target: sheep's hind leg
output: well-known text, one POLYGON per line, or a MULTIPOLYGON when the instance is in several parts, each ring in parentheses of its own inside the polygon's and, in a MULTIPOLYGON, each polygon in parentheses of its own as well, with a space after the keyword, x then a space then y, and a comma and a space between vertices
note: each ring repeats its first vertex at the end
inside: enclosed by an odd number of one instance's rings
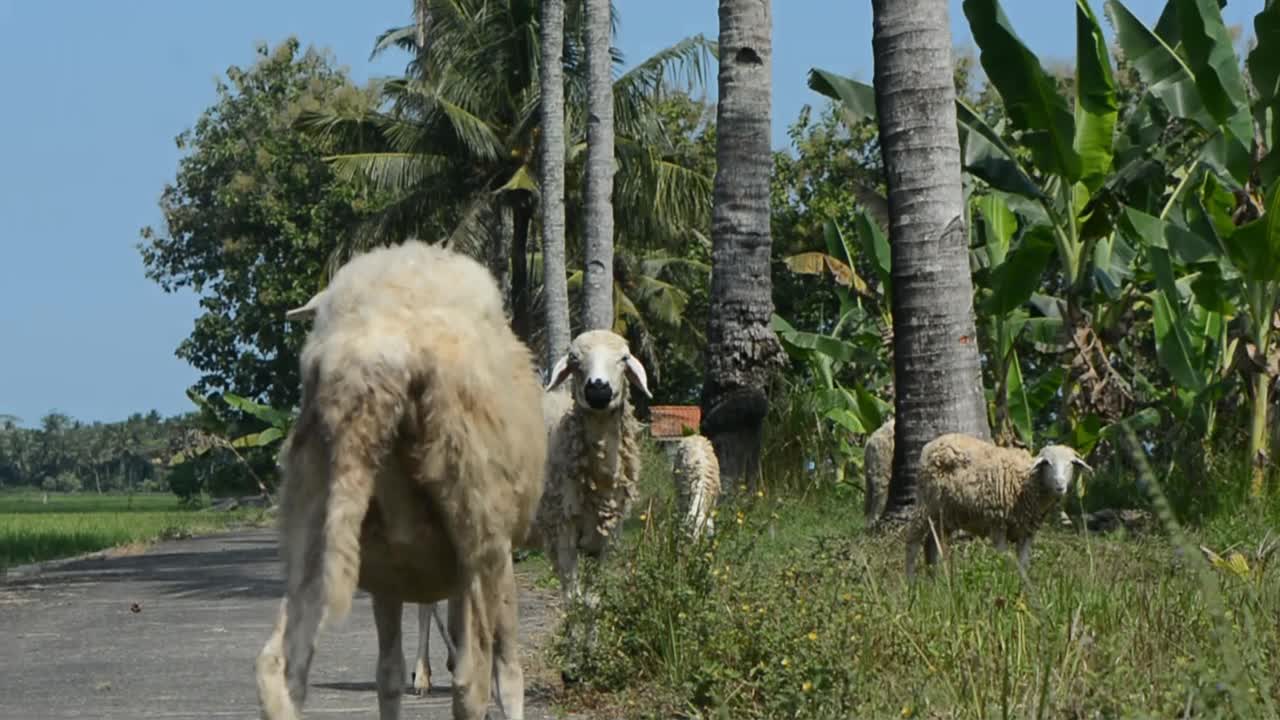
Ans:
POLYGON ((490 607, 494 610, 493 624, 495 635, 493 654, 494 658, 494 677, 498 702, 507 720, 524 720, 524 679, 519 655, 518 594, 512 564, 509 560, 498 579, 497 586, 488 589, 495 601, 490 607))
POLYGON ((283 637, 288 620, 287 601, 282 599, 280 603, 276 622, 272 632, 257 658, 256 669, 260 715, 263 720, 296 720, 299 716, 297 709, 289 693, 285 677, 286 657, 284 652, 283 637))
POLYGON ((419 634, 417 650, 412 677, 413 688, 418 694, 423 695, 427 694, 431 687, 431 677, 429 653, 430 635, 430 622, 435 611, 435 603, 418 604, 418 628, 419 634))
POLYGON ((397 599, 374 595, 372 601, 378 644, 378 657, 376 671, 376 682, 380 720, 398 720, 400 716, 401 702, 405 684, 405 664, 401 640, 403 602, 397 599))
POLYGON ((491 690, 491 678, 493 671, 493 652, 494 629, 491 613, 487 606, 491 599, 485 597, 483 585, 479 578, 475 578, 449 602, 449 632, 458 648, 452 687, 454 720, 483 720, 491 690))
MULTIPOLYGON (((321 521, 316 521, 307 526, 306 534, 293 539, 288 550, 288 589, 284 604, 284 615, 287 620, 282 634, 285 653, 284 671, 290 697, 295 706, 300 709, 305 701, 309 668, 313 658, 315 642, 324 614, 322 563, 322 542, 320 538, 321 521)), ((310 516, 316 517, 320 510, 318 506, 310 516)))

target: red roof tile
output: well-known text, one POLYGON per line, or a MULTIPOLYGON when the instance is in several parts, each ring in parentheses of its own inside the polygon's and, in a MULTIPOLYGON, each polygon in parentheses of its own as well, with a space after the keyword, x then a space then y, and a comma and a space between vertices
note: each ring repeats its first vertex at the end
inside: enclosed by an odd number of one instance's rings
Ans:
POLYGON ((651 422, 650 427, 650 433, 652 437, 661 439, 676 438, 685 434, 684 427, 697 432, 700 426, 701 410, 699 406, 693 405, 656 405, 650 407, 651 422))

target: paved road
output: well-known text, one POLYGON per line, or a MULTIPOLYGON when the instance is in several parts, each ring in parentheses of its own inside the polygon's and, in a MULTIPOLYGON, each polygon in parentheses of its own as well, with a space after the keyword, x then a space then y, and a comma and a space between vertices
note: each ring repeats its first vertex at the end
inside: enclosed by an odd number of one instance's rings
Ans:
MULTIPOLYGON (((283 589, 272 530, 253 530, 158 544, 145 553, 123 557, 77 560, 32 573, 20 568, 0 583, 0 720, 190 718, 257 718, 254 659, 268 635, 283 589)), ((312 667, 305 716, 319 718, 377 718, 373 681, 377 643, 367 594, 360 593, 345 627, 321 633, 312 667)), ((433 641, 434 688, 427 697, 404 696, 404 720, 448 718, 450 697, 441 644, 433 641)), ((528 652, 531 633, 538 636, 547 625, 548 610, 541 597, 522 593, 522 639, 528 652)), ((552 717, 531 681, 525 716, 530 720, 552 717)), ((405 607, 406 663, 416 643, 416 606, 405 607)))

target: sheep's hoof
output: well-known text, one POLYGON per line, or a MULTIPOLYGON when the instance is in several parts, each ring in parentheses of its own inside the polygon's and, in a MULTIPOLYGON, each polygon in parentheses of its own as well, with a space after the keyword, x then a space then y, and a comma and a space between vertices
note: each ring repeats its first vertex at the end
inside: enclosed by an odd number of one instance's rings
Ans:
POLYGON ((420 675, 414 671, 411 675, 411 686, 414 694, 420 696, 424 696, 428 695, 431 687, 431 679, 429 674, 424 674, 420 675))

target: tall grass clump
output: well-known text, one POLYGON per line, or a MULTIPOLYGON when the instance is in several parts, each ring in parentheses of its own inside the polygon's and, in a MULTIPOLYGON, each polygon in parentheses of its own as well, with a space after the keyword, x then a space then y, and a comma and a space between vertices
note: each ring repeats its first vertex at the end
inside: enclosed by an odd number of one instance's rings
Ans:
POLYGON ((832 483, 813 483, 804 498, 740 497, 718 509, 716 538, 692 543, 682 539, 668 499, 647 500, 597 581, 602 598, 596 609, 572 608, 568 620, 592 612, 599 632, 593 644, 572 659, 563 643, 556 650, 590 689, 582 699, 623 717, 794 718, 905 717, 954 718, 1023 717, 1227 718, 1275 717, 1280 656, 1280 580, 1267 564, 1278 553, 1265 520, 1205 524, 1193 532, 1181 528, 1149 467, 1134 465, 1167 534, 1087 536, 1049 524, 1037 535, 1029 582, 1021 581, 1011 554, 999 554, 986 541, 952 543, 947 562, 909 588, 903 579, 904 548, 900 535, 867 536, 859 528, 859 506, 832 483))

